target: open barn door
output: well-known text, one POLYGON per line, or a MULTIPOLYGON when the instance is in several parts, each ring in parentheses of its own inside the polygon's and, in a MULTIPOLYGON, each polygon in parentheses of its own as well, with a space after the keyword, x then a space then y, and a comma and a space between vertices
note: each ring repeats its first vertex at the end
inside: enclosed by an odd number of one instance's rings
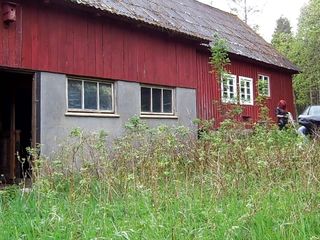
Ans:
POLYGON ((32 146, 32 86, 33 74, 20 73, 8 71, 0 71, 0 140, 0 183, 4 184, 16 182, 19 179, 31 176, 29 158, 26 148, 32 146))

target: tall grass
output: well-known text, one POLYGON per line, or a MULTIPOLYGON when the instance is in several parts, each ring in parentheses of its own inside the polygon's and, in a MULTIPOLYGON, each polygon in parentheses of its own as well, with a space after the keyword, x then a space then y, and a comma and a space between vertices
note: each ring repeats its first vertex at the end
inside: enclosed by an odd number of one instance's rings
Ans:
POLYGON ((126 135, 110 144, 105 145, 107 137, 104 132, 89 134, 79 129, 74 130, 49 161, 40 157, 35 161, 34 172, 36 180, 30 193, 22 192, 14 188, 2 191, 0 199, 0 239, 314 239, 320 239, 320 199, 319 188, 320 166, 320 147, 317 141, 301 139, 294 131, 279 131, 274 128, 256 126, 252 132, 246 132, 241 125, 226 121, 218 131, 203 131, 198 138, 186 128, 181 127, 171 128, 164 126, 151 129, 137 119, 132 119, 127 125, 126 135))

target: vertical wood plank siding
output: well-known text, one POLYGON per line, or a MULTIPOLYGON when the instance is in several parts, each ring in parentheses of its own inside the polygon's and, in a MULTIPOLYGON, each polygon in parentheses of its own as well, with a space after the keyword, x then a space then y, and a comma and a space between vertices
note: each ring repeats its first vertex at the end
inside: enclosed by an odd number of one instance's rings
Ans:
MULTIPOLYGON (((295 111, 293 97, 292 79, 291 74, 247 62, 244 60, 235 59, 231 58, 231 64, 226 68, 230 73, 238 76, 248 77, 253 79, 254 95, 254 99, 255 101, 258 95, 257 83, 259 74, 270 76, 270 89, 271 95, 267 101, 267 105, 270 110, 270 117, 274 120, 276 120, 275 115, 275 109, 280 99, 286 100, 288 105, 288 109, 295 117, 295 111)), ((216 79, 216 75, 209 73, 211 69, 208 63, 209 55, 202 52, 197 52, 197 59, 198 79, 197 88, 197 96, 198 100, 197 105, 199 118, 204 119, 214 119, 218 122, 222 121, 222 117, 218 107, 213 100, 220 101, 221 97, 220 85, 216 79)), ((243 105, 243 116, 249 116, 254 121, 258 121, 259 109, 255 103, 253 106, 243 105)))
POLYGON ((19 5, 17 21, 8 27, 1 24, 0 31, 0 66, 37 70, 55 72, 101 78, 117 79, 170 86, 176 86, 192 88, 196 88, 196 56, 194 43, 180 40, 157 31, 134 27, 127 22, 127 25, 105 17, 98 17, 91 13, 86 13, 75 10, 71 12, 69 8, 56 7, 26 0, 19 5))
MULTIPOLYGON (((136 27, 134 29, 130 23, 120 23, 109 18, 96 16, 91 13, 85 13, 65 7, 56 7, 50 4, 46 5, 36 1, 24 0, 18 6, 17 21, 8 27, 1 25, 0 30, 0 66, 5 67, 27 69, 38 71, 47 71, 74 75, 130 81, 151 84, 192 88, 197 89, 197 108, 199 118, 208 119, 215 118, 218 122, 222 119, 218 108, 214 105, 213 100, 220 100, 220 87, 213 74, 209 73, 211 69, 208 63, 210 54, 198 50, 194 42, 184 41, 180 38, 159 32, 136 27)), ((237 59, 232 59, 232 64, 228 69, 235 75, 253 78, 255 87, 259 72, 271 77, 271 97, 268 101, 272 116, 277 103, 281 99, 288 100, 288 109, 294 113, 291 78, 290 74, 264 67, 237 59)), ((249 116, 255 121, 258 116, 258 109, 254 106, 246 106, 243 114, 249 116)))

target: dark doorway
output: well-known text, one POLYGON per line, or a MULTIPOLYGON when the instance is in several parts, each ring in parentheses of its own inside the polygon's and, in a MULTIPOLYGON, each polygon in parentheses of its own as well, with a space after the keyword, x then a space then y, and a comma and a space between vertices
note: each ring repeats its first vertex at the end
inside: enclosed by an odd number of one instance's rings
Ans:
POLYGON ((33 74, 11 72, 9 71, 0 71, 0 183, 11 183, 23 178, 27 178, 31 176, 31 165, 29 159, 28 153, 26 149, 31 146, 32 142, 32 86, 33 74))

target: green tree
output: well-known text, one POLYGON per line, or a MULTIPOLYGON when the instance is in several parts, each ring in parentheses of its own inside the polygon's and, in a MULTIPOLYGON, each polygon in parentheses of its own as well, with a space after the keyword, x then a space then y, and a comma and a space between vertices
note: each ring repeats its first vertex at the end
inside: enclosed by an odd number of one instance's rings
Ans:
POLYGON ((289 20, 285 17, 281 17, 277 20, 277 24, 274 32, 272 36, 271 44, 281 53, 287 57, 292 58, 294 42, 294 38, 293 34, 291 30, 291 26, 289 20))
POLYGON ((320 20, 320 0, 310 0, 308 5, 307 5, 302 9, 298 25, 298 29, 292 58, 297 65, 301 67, 302 73, 296 76, 294 80, 294 84, 297 102, 298 106, 310 104, 320 104, 320 20))
POLYGON ((286 17, 282 16, 277 20, 276 24, 277 22, 276 30, 275 28, 274 34, 279 33, 283 33, 292 34, 290 21, 286 17))

